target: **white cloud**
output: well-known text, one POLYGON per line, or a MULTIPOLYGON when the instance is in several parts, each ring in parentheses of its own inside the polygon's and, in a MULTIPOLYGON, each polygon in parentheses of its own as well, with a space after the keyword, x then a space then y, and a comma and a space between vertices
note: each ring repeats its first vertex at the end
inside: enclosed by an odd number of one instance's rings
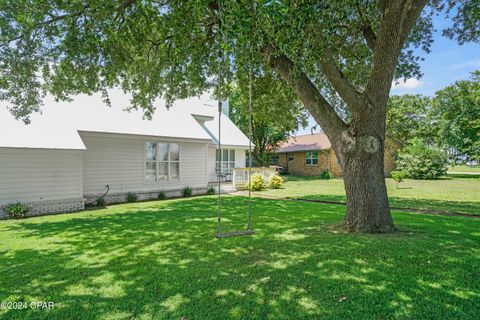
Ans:
POLYGON ((396 82, 392 82, 392 89, 405 89, 409 90, 410 89, 414 89, 419 87, 423 85, 423 84, 424 83, 419 80, 414 78, 411 78, 406 80, 402 78, 396 82))
POLYGON ((473 60, 457 64, 454 65, 449 68, 451 70, 461 69, 465 68, 474 67, 480 67, 480 59, 475 59, 477 60, 473 60))

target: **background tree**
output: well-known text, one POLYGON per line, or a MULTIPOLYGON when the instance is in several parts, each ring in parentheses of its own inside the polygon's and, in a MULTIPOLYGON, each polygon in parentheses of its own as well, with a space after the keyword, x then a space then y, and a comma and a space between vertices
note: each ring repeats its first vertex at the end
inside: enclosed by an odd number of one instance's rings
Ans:
POLYGON ((391 96, 388 103, 386 126, 387 126, 387 133, 394 137, 399 139, 408 145, 414 138, 418 138, 430 145, 434 144, 436 141, 435 137, 436 133, 436 129, 432 126, 430 98, 422 95, 410 95, 406 94, 402 95, 391 96))
POLYGON ((472 79, 468 80, 458 81, 451 85, 437 92, 433 100, 433 113, 436 120, 439 133, 439 144, 446 149, 453 160, 469 160, 480 161, 480 70, 472 73, 472 79))
MULTIPOLYGON (((257 165, 266 166, 269 164, 269 154, 277 148, 279 143, 286 140, 289 136, 300 128, 304 128, 308 123, 307 121, 308 115, 302 104, 297 100, 295 95, 289 87, 283 82, 278 80, 271 72, 266 72, 263 76, 255 77, 252 85, 254 106, 253 111, 252 141, 255 145, 252 154, 257 165)), ((233 89, 230 95, 230 116, 232 121, 247 135, 249 131, 249 119, 250 117, 248 107, 249 98, 248 83, 243 83, 233 89)))
POLYGON ((478 14, 480 3, 476 0, 395 0, 361 1, 355 0, 321 1, 261 1, 165 0, 161 1, 133 0, 109 1, 59 0, 40 1, 32 0, 5 0, 0 3, 0 99, 10 101, 13 114, 28 121, 28 113, 39 110, 44 93, 49 93, 60 99, 67 99, 71 94, 102 91, 108 104, 107 88, 118 87, 133 94, 131 107, 144 109, 147 116, 153 112, 152 102, 161 96, 168 101, 198 94, 211 86, 220 68, 224 70, 224 84, 241 81, 245 74, 242 69, 252 61, 256 70, 270 68, 286 82, 329 137, 342 168, 347 198, 347 211, 343 222, 347 230, 362 232, 388 232, 395 229, 389 208, 383 171, 386 111, 392 80, 422 75, 413 48, 418 47, 428 50, 432 40, 432 14, 444 9, 453 14, 454 25, 445 35, 464 41, 478 41, 478 14), (339 96, 348 108, 348 121, 341 117, 329 102, 328 95, 339 96), (224 51, 223 64, 217 61, 218 51, 224 51))

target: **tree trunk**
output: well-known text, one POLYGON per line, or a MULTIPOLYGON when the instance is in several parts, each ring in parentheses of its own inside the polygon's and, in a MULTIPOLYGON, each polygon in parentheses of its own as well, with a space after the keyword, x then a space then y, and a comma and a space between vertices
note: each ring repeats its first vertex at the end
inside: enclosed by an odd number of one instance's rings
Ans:
POLYGON ((337 153, 341 164, 347 199, 347 211, 343 222, 346 229, 351 232, 376 233, 382 233, 394 231, 395 227, 391 216, 386 188, 384 172, 384 139, 379 139, 370 135, 366 135, 349 141, 342 141, 341 145, 337 153))

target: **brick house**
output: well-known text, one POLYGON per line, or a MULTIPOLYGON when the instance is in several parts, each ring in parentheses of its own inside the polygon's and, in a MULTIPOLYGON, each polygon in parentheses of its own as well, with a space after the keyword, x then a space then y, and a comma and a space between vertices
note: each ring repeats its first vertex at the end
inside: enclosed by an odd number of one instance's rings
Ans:
MULTIPOLYGON (((324 170, 330 170, 336 176, 342 176, 341 168, 334 151, 328 138, 324 133, 317 133, 291 137, 280 146, 273 156, 273 158, 278 164, 286 169, 288 173, 293 175, 308 176, 320 175, 324 170)), ((395 153, 403 144, 400 140, 391 137, 387 137, 384 159, 384 171, 386 176, 389 176, 391 171, 395 169, 395 153)))

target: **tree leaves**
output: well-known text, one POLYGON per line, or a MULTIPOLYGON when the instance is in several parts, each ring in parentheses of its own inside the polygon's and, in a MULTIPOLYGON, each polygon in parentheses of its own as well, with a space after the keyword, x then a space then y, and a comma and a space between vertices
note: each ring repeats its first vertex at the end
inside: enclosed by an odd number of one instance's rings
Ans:
MULTIPOLYGON (((269 156, 268 152, 272 151, 277 147, 279 143, 287 139, 291 133, 307 125, 307 113, 290 88, 284 83, 280 81, 270 72, 263 71, 257 72, 252 85, 253 91, 253 137, 252 141, 255 146, 252 154, 259 165, 268 165, 269 156)), ((247 135, 249 131, 249 122, 250 116, 248 108, 249 95, 248 88, 248 82, 244 79, 232 92, 230 103, 230 115, 233 122, 247 135)))
POLYGON ((439 129, 439 142, 441 146, 454 152, 450 152, 452 156, 456 157, 465 158, 462 160, 469 160, 480 161, 480 71, 477 71, 472 74, 472 80, 458 81, 454 84, 443 89, 437 92, 433 101, 433 113, 439 129))
MULTIPOLYGON (((323 93, 333 91, 320 69, 318 63, 324 49, 329 48, 343 74, 359 90, 363 89, 372 64, 372 49, 367 45, 364 30, 373 38, 379 30, 382 14, 378 2, 350 0, 321 2, 308 0, 296 1, 222 1, 218 3, 207 0, 122 1, 4 0, 0 4, 0 98, 12 105, 11 111, 18 117, 27 121, 31 112, 39 111, 43 95, 48 93, 63 101, 73 94, 103 92, 108 88, 117 87, 132 93, 131 107, 144 109, 148 117, 153 111, 152 102, 161 96, 169 103, 176 99, 196 95, 213 86, 219 72, 217 53, 221 49, 225 52, 224 69, 225 85, 223 95, 242 78, 241 71, 252 60, 259 69, 267 70, 261 48, 273 44, 313 81, 323 93)), ((455 1, 438 1, 431 2, 431 10, 422 15, 412 33, 400 58, 395 77, 420 77, 419 59, 411 49, 418 46, 427 52, 431 43, 431 14, 442 10, 445 3, 454 13, 455 1)), ((445 32, 447 36, 456 38, 461 42, 478 39, 478 2, 464 0, 459 3, 453 27, 445 32)))

